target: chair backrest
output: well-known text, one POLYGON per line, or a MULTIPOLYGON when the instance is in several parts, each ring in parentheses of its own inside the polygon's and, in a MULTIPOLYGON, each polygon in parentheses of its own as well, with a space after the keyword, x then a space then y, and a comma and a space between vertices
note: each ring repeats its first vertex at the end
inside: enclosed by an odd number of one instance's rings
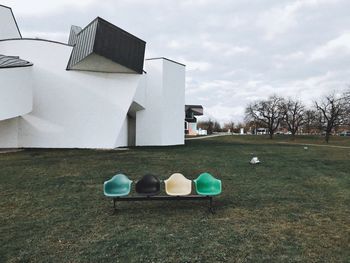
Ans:
POLYGON ((115 196, 120 196, 124 195, 129 194, 131 186, 132 181, 125 175, 123 174, 118 174, 114 176, 109 180, 105 182, 104 183, 104 194, 108 196, 114 195, 115 196))
POLYGON ((160 191, 160 180, 154 175, 150 174, 146 174, 136 183, 135 188, 136 192, 140 194, 149 195, 155 195, 159 193, 160 191))
POLYGON ((164 181, 165 183, 165 189, 167 194, 172 195, 187 195, 191 193, 192 185, 192 181, 186 178, 183 174, 179 173, 173 173, 168 179, 164 181))
POLYGON ((215 180, 217 180, 209 173, 203 173, 199 175, 197 179, 193 180, 198 184, 201 185, 205 185, 210 184, 215 180))
POLYGON ((127 185, 131 182, 132 182, 126 175, 122 174, 116 174, 118 175, 114 175, 110 181, 111 182, 115 185, 122 186, 127 185))
POLYGON ((220 194, 222 190, 221 187, 221 180, 217 179, 210 174, 208 173, 201 173, 198 178, 194 180, 196 188, 197 193, 201 194, 205 194, 212 195, 220 194))

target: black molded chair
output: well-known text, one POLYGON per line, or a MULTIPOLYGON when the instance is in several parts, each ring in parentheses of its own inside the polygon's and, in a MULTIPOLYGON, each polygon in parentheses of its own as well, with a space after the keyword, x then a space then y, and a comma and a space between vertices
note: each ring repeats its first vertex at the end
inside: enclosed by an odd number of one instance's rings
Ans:
POLYGON ((137 181, 136 186, 135 184, 135 189, 137 193, 142 195, 151 196, 159 194, 160 190, 160 180, 155 176, 151 174, 147 174, 143 176, 141 180, 137 181))

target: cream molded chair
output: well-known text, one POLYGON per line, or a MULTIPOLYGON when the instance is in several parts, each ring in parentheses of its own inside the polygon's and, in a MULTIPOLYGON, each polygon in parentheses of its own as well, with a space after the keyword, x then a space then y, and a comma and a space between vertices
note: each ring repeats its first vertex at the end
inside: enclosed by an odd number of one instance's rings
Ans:
POLYGON ((183 175, 179 173, 173 173, 168 179, 164 181, 165 185, 165 190, 168 195, 174 196, 178 196, 189 195, 191 192, 192 185, 192 181, 188 179, 183 175))

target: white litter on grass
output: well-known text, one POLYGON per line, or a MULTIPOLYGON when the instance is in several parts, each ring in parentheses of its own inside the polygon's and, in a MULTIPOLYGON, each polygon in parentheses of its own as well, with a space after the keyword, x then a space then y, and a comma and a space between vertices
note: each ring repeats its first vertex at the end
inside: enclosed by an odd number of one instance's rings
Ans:
POLYGON ((308 150, 308 146, 307 148, 305 145, 304 150, 308 150))
POLYGON ((253 157, 250 162, 250 164, 259 164, 260 162, 258 158, 259 157, 253 157))
POLYGON ((130 148, 124 147, 116 147, 118 148, 108 149, 99 149, 97 150, 106 151, 126 151, 130 150, 130 148))

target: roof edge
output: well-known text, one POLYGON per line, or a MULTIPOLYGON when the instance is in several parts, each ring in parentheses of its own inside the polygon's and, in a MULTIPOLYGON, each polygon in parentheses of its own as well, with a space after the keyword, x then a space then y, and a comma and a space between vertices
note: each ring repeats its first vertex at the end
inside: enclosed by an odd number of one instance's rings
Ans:
POLYGON ((17 68, 29 67, 34 65, 35 64, 31 63, 30 64, 18 66, 12 66, 0 67, 0 71, 2 69, 17 68))
POLYGON ((11 7, 0 4, 1 7, 4 7, 12 10, 11 7))
POLYGON ((173 63, 186 67, 186 65, 176 61, 169 59, 165 57, 157 57, 153 58, 149 58, 144 60, 159 60, 161 59, 166 60, 173 63))
POLYGON ((22 35, 18 26, 18 24, 13 12, 11 7, 0 4, 0 6, 6 8, 10 9, 12 16, 15 22, 15 24, 17 28, 19 34, 22 39, 22 35))
POLYGON ((106 23, 113 27, 118 29, 120 30, 127 35, 140 41, 141 41, 146 44, 147 42, 138 37, 123 29, 104 19, 98 16, 96 19, 106 23))
POLYGON ((125 34, 131 37, 143 42, 145 45, 147 42, 139 38, 123 29, 104 19, 98 16, 94 19, 83 28, 82 29, 77 35, 77 36, 81 34, 87 27, 97 20, 108 24, 110 26, 116 28, 121 31, 125 34))
POLYGON ((201 105, 188 104, 184 105, 187 107, 194 108, 203 108, 203 106, 201 105))
POLYGON ((33 66, 33 63, 26 60, 22 59, 18 56, 9 56, 0 54, 0 69, 15 68, 24 67, 33 66))
POLYGON ((0 39, 0 42, 5 41, 23 40, 30 40, 41 41, 54 43, 63 45, 71 47, 73 47, 73 46, 66 43, 61 42, 52 40, 45 39, 39 38, 10 38, 8 39, 0 39))

